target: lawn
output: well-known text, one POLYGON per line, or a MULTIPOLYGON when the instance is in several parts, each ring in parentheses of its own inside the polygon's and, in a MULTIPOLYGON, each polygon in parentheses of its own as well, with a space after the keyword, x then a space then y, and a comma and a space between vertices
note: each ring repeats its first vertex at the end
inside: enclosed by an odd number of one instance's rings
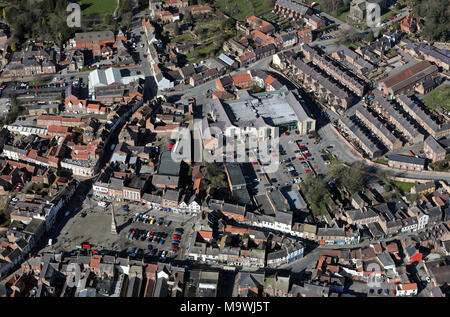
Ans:
POLYGON ((389 19, 391 17, 401 12, 402 11, 394 7, 393 9, 392 7, 392 9, 381 16, 380 19, 382 23, 389 19))
POLYGON ((388 161, 385 159, 378 159, 374 161, 379 164, 388 165, 388 161))
POLYGON ((230 15, 237 20, 242 21, 249 17, 253 15, 258 16, 272 9, 273 9, 273 1, 267 0, 217 0, 216 5, 226 14, 230 15))
POLYGON ((450 86, 448 85, 447 85, 435 90, 427 96, 424 100, 424 104, 429 108, 435 110, 437 106, 438 107, 443 107, 448 111, 450 111, 450 86))
POLYGON ((348 11, 346 11, 335 17, 338 19, 344 22, 348 21, 347 20, 347 17, 350 11, 349 9, 348 11))
POLYGON ((173 36, 170 40, 171 43, 179 42, 177 43, 186 43, 192 41, 192 36, 188 33, 183 33, 178 36, 174 37, 173 36))
POLYGON ((117 6, 117 0, 81 0, 78 2, 82 8, 84 13, 88 15, 93 14, 113 14, 117 6))
POLYGON ((417 184, 409 182, 403 182, 397 181, 393 183, 395 184, 395 186, 400 189, 403 193, 409 193, 412 187, 413 187, 417 184))

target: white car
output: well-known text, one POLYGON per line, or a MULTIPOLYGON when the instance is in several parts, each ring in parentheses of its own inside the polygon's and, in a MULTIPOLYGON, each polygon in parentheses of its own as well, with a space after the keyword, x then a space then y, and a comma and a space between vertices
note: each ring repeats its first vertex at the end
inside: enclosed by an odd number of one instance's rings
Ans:
POLYGON ((18 198, 13 198, 11 199, 13 202, 17 202, 18 200, 18 198))
POLYGON ((98 206, 105 208, 107 205, 107 203, 102 201, 100 201, 99 203, 98 201, 98 206))

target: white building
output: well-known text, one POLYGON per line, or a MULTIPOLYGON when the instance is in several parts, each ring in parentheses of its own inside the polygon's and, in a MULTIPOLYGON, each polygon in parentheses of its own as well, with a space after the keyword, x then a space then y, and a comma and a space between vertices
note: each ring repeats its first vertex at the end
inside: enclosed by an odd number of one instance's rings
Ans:
POLYGON ((111 67, 105 70, 97 69, 89 73, 89 94, 95 97, 95 88, 100 87, 104 87, 112 85, 127 85, 139 79, 145 79, 145 75, 123 76, 119 68, 111 67))

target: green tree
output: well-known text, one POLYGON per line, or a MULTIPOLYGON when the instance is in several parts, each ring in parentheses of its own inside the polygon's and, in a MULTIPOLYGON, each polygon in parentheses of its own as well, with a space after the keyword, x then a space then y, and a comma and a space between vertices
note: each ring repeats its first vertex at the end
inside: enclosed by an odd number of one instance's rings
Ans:
POLYGON ((104 16, 103 23, 105 25, 111 25, 113 21, 112 16, 111 14, 107 14, 104 16))
POLYGON ((326 207, 326 204, 330 202, 331 199, 327 183, 323 179, 319 177, 312 177, 311 174, 308 174, 305 179, 301 186, 301 189, 308 203, 309 203, 314 214, 320 214, 324 212, 326 207))
POLYGON ((225 174, 216 164, 210 163, 205 163, 203 168, 202 169, 202 173, 204 176, 204 181, 206 186, 209 187, 217 189, 222 188, 227 188, 227 183, 225 174))
POLYGON ((339 186, 345 187, 351 194, 358 192, 364 189, 364 181, 365 173, 363 164, 360 162, 355 162, 351 167, 343 166, 336 166, 331 169, 329 175, 332 180, 339 186))
POLYGON ((185 23, 190 24, 193 22, 193 17, 191 13, 191 12, 188 11, 184 17, 184 19, 183 17, 185 23))
POLYGON ((222 22, 222 28, 225 30, 229 30, 234 29, 235 25, 236 25, 236 21, 233 17, 227 19, 222 22))
POLYGON ((176 21, 174 27, 174 35, 176 36, 180 35, 180 30, 179 26, 178 21, 176 21))

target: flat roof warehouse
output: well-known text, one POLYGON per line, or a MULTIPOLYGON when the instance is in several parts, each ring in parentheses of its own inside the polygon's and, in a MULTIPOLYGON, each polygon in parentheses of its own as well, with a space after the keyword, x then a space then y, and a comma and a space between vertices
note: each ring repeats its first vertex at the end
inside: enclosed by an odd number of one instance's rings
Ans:
POLYGON ((292 93, 286 90, 269 92, 254 94, 244 99, 232 101, 226 103, 228 109, 227 114, 236 125, 245 125, 246 123, 256 121, 259 117, 263 117, 267 124, 274 126, 278 126, 309 118, 308 116, 298 101, 294 98, 290 98, 292 93))

